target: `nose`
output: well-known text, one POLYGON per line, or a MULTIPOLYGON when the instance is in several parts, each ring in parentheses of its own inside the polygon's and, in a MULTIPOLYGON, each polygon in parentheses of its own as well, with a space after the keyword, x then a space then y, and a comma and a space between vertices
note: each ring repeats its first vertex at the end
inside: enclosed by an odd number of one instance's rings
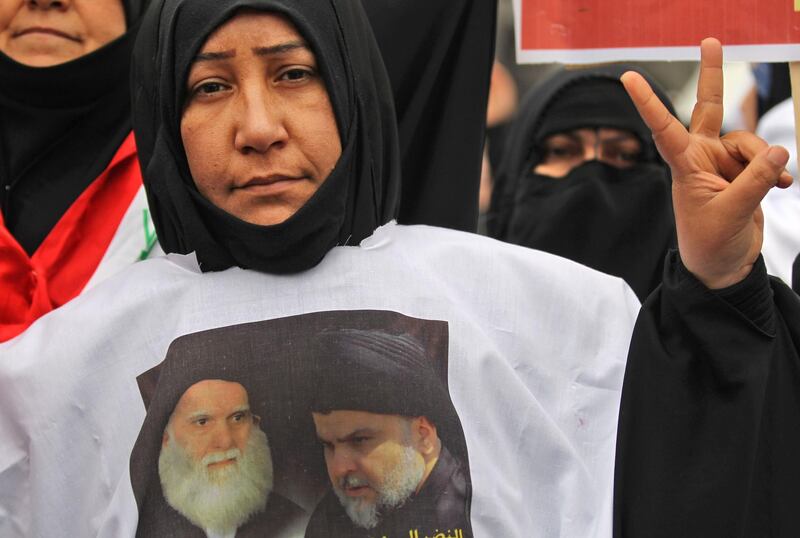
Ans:
POLYGON ((71 0, 27 0, 27 4, 29 8, 33 9, 37 9, 50 10, 50 9, 63 11, 69 7, 71 0))
POLYGON ((600 157, 599 147, 597 142, 593 142, 589 143, 584 143, 584 161, 590 161, 599 159, 600 157))
POLYGON ((234 141, 235 148, 243 154, 254 153, 262 154, 274 149, 279 149, 286 145, 289 137, 285 122, 286 118, 278 98, 273 98, 268 90, 262 87, 249 87, 243 86, 237 98, 236 105, 238 109, 235 115, 237 123, 234 141))
POLYGON ((216 451, 223 451, 231 449, 235 446, 234 438, 229 426, 226 424, 221 424, 214 429, 211 440, 211 450, 216 451))
POLYGON ((339 449, 328 456, 327 460, 328 470, 332 479, 337 483, 345 476, 357 470, 354 460, 346 450, 339 449))

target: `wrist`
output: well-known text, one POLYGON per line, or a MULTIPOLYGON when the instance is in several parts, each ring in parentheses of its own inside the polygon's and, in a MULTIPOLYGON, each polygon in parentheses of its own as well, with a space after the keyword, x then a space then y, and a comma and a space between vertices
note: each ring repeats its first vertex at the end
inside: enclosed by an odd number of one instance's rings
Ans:
POLYGON ((731 287, 743 281, 751 272, 753 268, 753 264, 749 264, 742 267, 737 271, 733 273, 717 274, 703 274, 688 267, 687 270, 698 280, 710 290, 717 290, 731 287))

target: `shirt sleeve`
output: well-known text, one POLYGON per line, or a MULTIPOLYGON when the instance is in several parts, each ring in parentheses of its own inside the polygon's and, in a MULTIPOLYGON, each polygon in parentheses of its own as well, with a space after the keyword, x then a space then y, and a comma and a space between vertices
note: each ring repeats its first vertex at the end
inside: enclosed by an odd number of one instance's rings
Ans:
POLYGON ((634 330, 623 387, 617 443, 615 478, 614 537, 698 537, 800 536, 800 519, 791 499, 796 498, 796 480, 800 473, 800 457, 800 356, 800 302, 795 294, 777 279, 769 279, 761 257, 745 281, 724 290, 710 291, 688 272, 675 251, 668 256, 663 285, 650 296, 642 308, 634 330))

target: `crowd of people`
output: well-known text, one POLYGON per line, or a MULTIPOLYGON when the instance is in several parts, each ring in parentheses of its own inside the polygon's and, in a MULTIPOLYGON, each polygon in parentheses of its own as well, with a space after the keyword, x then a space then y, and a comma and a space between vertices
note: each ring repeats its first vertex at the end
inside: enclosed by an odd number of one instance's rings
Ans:
POLYGON ((758 130, 723 133, 722 45, 714 39, 703 40, 696 106, 687 126, 679 121, 664 89, 640 68, 620 65, 554 71, 518 99, 511 76, 494 59, 497 1, 285 0, 0 0, 0 495, 0 535, 11 537, 439 537, 792 537, 800 534, 793 496, 800 445, 800 297, 798 199, 791 101, 761 96, 758 130))

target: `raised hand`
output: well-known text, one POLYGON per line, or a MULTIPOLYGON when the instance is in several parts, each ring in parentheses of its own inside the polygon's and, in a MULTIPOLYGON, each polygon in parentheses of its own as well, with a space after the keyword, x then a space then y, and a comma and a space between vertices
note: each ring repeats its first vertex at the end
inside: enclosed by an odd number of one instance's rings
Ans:
POLYGON ((643 77, 633 72, 624 73, 621 80, 643 119, 651 130, 658 150, 670 167, 673 180, 673 197, 680 256, 687 269, 709 288, 716 289, 732 285, 747 277, 760 252, 763 238, 763 217, 759 203, 771 188, 777 186, 784 188, 791 184, 792 178, 784 169, 790 155, 785 148, 769 145, 754 134, 742 131, 720 136, 723 114, 722 46, 716 39, 708 38, 701 43, 701 68, 697 91, 697 98, 688 132, 660 101, 643 77))

